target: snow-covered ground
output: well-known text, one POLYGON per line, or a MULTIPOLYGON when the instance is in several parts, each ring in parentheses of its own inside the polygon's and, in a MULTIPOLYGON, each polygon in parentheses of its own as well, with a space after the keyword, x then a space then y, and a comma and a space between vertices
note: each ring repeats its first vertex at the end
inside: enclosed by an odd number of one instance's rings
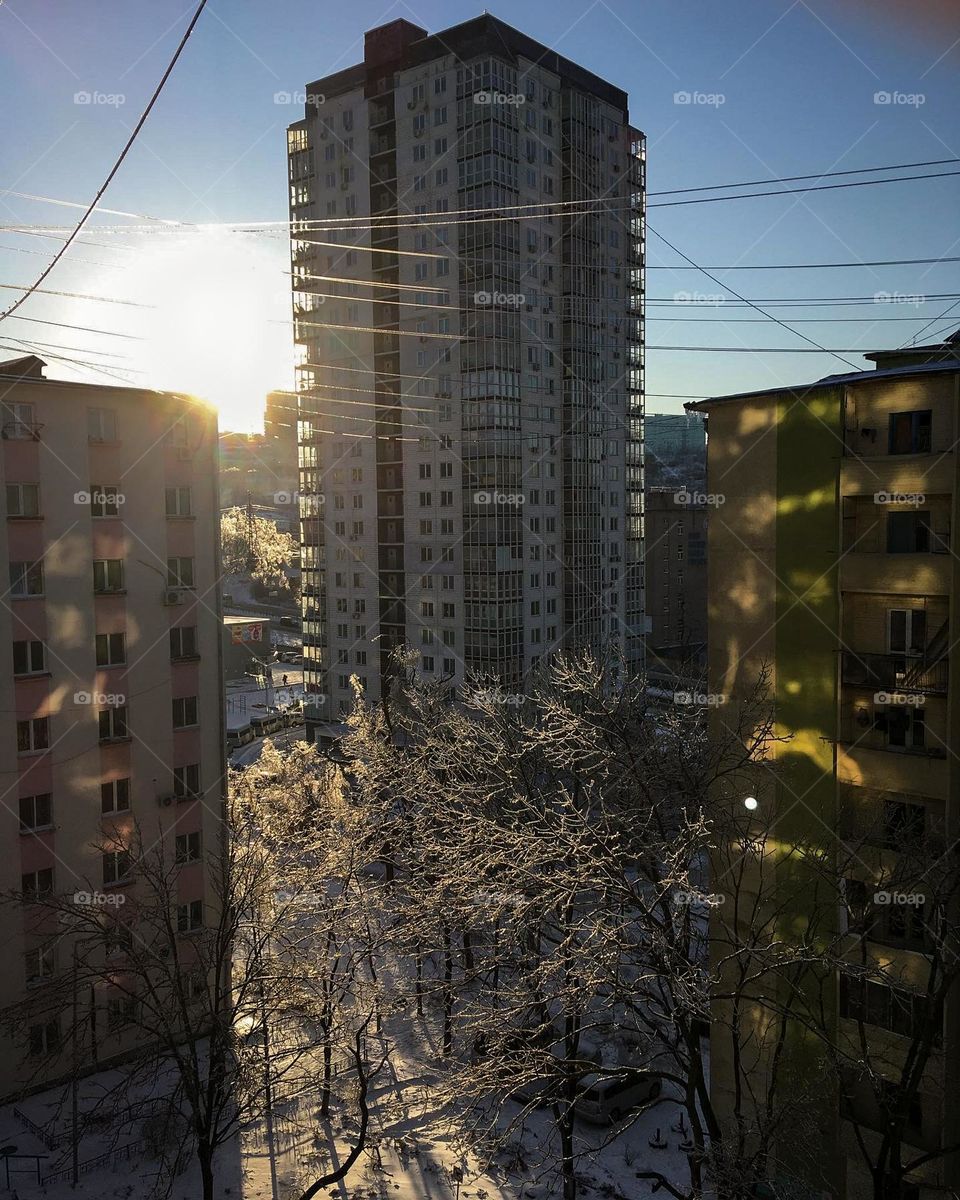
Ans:
MULTIPOLYGON (((505 1147, 485 1169, 455 1141, 452 1124, 439 1099, 440 1063, 431 1048, 436 1045, 427 1022, 403 1021, 407 1035, 391 1041, 389 1059, 370 1090, 371 1132, 369 1147, 344 1180, 320 1194, 347 1200, 542 1200, 560 1194, 557 1178, 543 1174, 538 1148, 549 1134, 549 1114, 535 1108, 517 1123, 505 1147)), ((85 1137, 78 1152, 83 1169, 77 1190, 71 1187, 70 1093, 68 1085, 22 1100, 20 1110, 27 1120, 51 1132, 56 1149, 48 1149, 9 1105, 0 1110, 0 1146, 15 1146, 18 1155, 47 1154, 40 1171, 51 1182, 37 1185, 29 1162, 14 1161, 9 1190, 0 1164, 0 1199, 80 1196, 95 1200, 135 1200, 149 1196, 157 1168, 137 1123, 121 1130, 106 1124, 102 1133, 85 1137)), ((264 1124, 247 1131, 237 1143, 223 1150, 217 1163, 217 1200, 294 1200, 317 1175, 328 1171, 348 1153, 356 1124, 344 1110, 335 1108, 329 1124, 322 1121, 315 1092, 276 1101, 272 1151, 264 1124)), ((583 1199, 631 1200, 651 1194, 651 1183, 637 1178, 637 1171, 655 1169, 680 1182, 687 1175, 678 1105, 666 1098, 644 1113, 609 1146, 600 1147, 610 1131, 578 1122, 578 1149, 586 1152, 578 1171, 583 1199)), ((194 1163, 172 1183, 171 1200, 197 1200, 201 1189, 194 1163)), ((81 1081, 79 1109, 83 1112, 112 1080, 107 1072, 81 1081)), ((510 1101, 504 1118, 518 1118, 521 1105, 510 1101)))

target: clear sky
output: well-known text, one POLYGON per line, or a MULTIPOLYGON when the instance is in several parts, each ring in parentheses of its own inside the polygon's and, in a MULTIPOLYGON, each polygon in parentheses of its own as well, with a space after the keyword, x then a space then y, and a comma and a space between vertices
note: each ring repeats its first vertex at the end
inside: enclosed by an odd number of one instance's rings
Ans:
MULTIPOLYGON (((927 0, 574 0, 517 0, 491 12, 629 91, 632 121, 648 134, 650 191, 960 156, 960 35, 949 5, 927 0)), ((166 89, 103 203, 113 209, 195 223, 285 219, 285 127, 301 110, 274 97, 361 59, 363 31, 402 16, 434 32, 479 14, 466 0, 333 4, 307 0, 211 0, 166 89)), ((32 296, 18 315, 135 334, 138 341, 8 319, 0 335, 7 357, 25 338, 69 348, 149 386, 170 386, 208 395, 222 405, 225 426, 251 427, 267 390, 292 384, 286 246, 282 233, 96 232, 95 226, 137 223, 100 213, 45 286, 150 304, 148 309, 51 296, 32 296)), ((10 191, 89 203, 158 80, 195 5, 170 0, 0 0, 0 225, 67 226, 81 211, 12 195, 10 191)), ((650 224, 696 262, 717 266, 960 256, 960 175, 946 179, 724 203, 649 209, 650 224)), ((820 377, 844 366, 825 354, 708 353, 649 350, 648 392, 702 395, 820 377)), ((717 272, 723 280, 754 300, 896 294, 925 297, 960 291, 960 264, 844 270, 717 272)), ((773 311, 822 345, 867 348, 903 344, 951 300, 773 311)), ((803 347, 801 339, 747 309, 650 304, 647 341, 653 346, 803 347)), ((2 229, 0 233, 0 283, 28 283, 59 243, 2 229)), ((710 296, 720 289, 698 271, 649 270, 650 301, 684 292, 710 296)), ((652 269, 682 261, 651 235, 647 252, 652 269)), ((683 401, 650 396, 648 411, 676 411, 683 401)), ((72 368, 61 362, 50 373, 69 377, 72 368)), ((923 338, 950 326, 949 316, 923 338)))

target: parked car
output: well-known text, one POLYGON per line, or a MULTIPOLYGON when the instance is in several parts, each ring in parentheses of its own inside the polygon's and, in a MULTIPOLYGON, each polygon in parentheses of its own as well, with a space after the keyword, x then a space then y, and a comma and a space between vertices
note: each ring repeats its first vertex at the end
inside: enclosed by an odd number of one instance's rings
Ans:
POLYGON ((227 743, 228 751, 250 743, 254 738, 254 734, 250 724, 227 731, 227 743))
POLYGON ((282 721, 280 715, 273 713, 253 717, 250 722, 250 726, 254 733, 254 737, 261 737, 266 736, 276 731, 282 727, 282 721))
POLYGON ((302 706, 292 706, 285 711, 284 716, 287 727, 296 727, 304 723, 304 716, 302 706))
POLYGON ((577 1114, 588 1122, 600 1125, 610 1125, 618 1122, 631 1111, 655 1099, 660 1095, 662 1084, 658 1076, 649 1071, 625 1069, 607 1077, 587 1076, 582 1081, 583 1090, 577 1102, 577 1114))
POLYGON ((289 628, 297 628, 300 626, 300 622, 297 618, 290 616, 281 616, 279 619, 279 625, 289 628))

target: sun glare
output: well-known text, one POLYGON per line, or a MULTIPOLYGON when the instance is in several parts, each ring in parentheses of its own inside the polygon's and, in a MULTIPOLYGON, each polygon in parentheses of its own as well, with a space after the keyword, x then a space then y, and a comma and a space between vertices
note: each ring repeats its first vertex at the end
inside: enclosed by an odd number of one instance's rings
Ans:
POLYGON ((289 285, 282 272, 286 264, 285 244, 279 239, 259 241, 256 237, 213 230, 180 235, 152 234, 147 251, 136 259, 137 299, 155 306, 151 311, 135 310, 139 336, 144 338, 134 353, 142 376, 137 379, 148 387, 191 392, 213 403, 219 409, 221 430, 260 431, 266 393, 292 387, 292 353, 289 285))

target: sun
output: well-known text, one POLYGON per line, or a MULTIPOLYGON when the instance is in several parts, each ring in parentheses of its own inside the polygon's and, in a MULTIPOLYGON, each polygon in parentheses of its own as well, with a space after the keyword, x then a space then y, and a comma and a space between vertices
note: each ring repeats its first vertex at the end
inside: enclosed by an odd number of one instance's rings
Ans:
POLYGON ((220 412, 220 429, 250 432, 261 431, 265 397, 269 391, 291 388, 293 369, 289 279, 283 273, 288 261, 284 239, 201 228, 193 233, 149 233, 146 251, 136 259, 136 300, 154 306, 147 310, 133 310, 141 341, 133 353, 143 386, 190 392, 214 404, 220 412))

